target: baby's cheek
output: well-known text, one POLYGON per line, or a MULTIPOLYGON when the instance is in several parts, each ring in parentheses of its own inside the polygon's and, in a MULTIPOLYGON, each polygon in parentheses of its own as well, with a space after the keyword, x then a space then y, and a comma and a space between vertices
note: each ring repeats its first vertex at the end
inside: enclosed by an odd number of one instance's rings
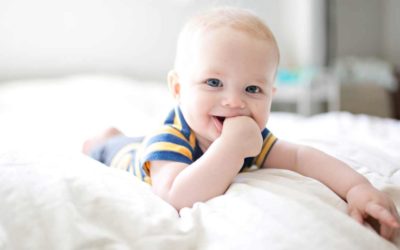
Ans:
POLYGON ((263 130, 266 126, 269 116, 269 114, 268 114, 264 116, 259 118, 259 121, 258 119, 257 123, 261 130, 263 130))
POLYGON ((266 126, 266 122, 261 122, 263 123, 258 124, 260 129, 260 131, 264 130, 266 126))
POLYGON ((259 118, 258 120, 253 118, 253 121, 254 119, 256 123, 260 130, 261 132, 266 126, 266 120, 262 119, 260 120, 259 118))

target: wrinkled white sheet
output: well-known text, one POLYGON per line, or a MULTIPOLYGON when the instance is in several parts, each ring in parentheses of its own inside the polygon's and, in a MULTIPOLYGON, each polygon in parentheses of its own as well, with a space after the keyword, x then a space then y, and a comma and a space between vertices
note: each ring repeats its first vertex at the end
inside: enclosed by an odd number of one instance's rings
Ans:
MULTIPOLYGON (((30 154, 16 152, 1 155, 0 170, 0 249, 251 249, 392 249, 396 247, 369 230, 359 225, 345 214, 345 204, 335 195, 323 185, 313 180, 287 171, 265 170, 240 174, 225 195, 213 199, 205 203, 196 204, 192 209, 185 208, 180 211, 181 219, 175 210, 152 193, 148 186, 138 181, 128 173, 108 168, 83 156, 49 155, 45 153, 30 154)), ((400 203, 399 186, 384 185, 383 189, 400 203)))
MULTIPOLYGON (((312 249, 361 249, 382 250, 400 248, 400 235, 393 244, 385 240, 369 229, 358 224, 346 214, 346 204, 332 192, 317 181, 286 171, 271 169, 239 174, 225 195, 217 197, 205 203, 197 203, 192 209, 184 208, 179 213, 152 193, 148 185, 139 182, 128 173, 108 168, 80 154, 80 144, 85 136, 113 122, 129 134, 141 133, 162 117, 169 100, 160 98, 167 90, 159 85, 140 85, 127 79, 99 78, 71 78, 57 81, 57 86, 46 83, 38 83, 35 88, 13 83, 0 89, 0 122, 0 249, 312 249), (113 114, 125 104, 130 107, 113 114), (106 83, 112 81, 112 91, 106 83), (141 122, 150 122, 147 126, 141 122)), ((394 120, 352 115, 345 113, 330 113, 307 118, 295 115, 274 113, 267 126, 280 138, 314 146, 347 162, 393 198, 400 210, 400 122, 394 120)))

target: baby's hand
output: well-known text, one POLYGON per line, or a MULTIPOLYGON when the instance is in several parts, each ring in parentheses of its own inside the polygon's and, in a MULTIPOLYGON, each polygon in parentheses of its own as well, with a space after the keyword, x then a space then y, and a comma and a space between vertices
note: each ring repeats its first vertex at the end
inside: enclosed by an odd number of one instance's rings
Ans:
POLYGON ((228 146, 234 148, 234 151, 243 156, 243 158, 247 157, 254 156, 260 153, 262 146, 263 141, 260 129, 256 123, 252 118, 245 116, 236 116, 238 117, 226 118, 224 122, 220 138, 228 146))
POLYGON ((375 219, 379 222, 380 226, 379 232, 381 236, 387 239, 393 239, 400 227, 400 219, 393 201, 384 193, 376 189, 369 184, 361 184, 355 186, 349 190, 347 194, 348 210, 349 214, 355 219, 362 224, 366 223, 366 218, 371 217, 375 219))

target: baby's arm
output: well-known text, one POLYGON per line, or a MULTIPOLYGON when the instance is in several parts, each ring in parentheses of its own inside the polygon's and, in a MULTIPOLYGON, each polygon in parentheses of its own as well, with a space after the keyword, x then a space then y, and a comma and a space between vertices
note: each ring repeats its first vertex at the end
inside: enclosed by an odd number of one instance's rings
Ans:
POLYGON ((190 207, 196 202, 208 200, 224 193, 240 170, 243 164, 244 158, 257 155, 260 152, 262 144, 262 138, 259 127, 250 117, 239 116, 225 120, 222 131, 221 136, 213 142, 201 157, 190 165, 169 161, 152 161, 150 171, 152 182, 153 191, 162 198, 178 209, 185 207, 190 207))
POLYGON ((396 229, 400 227, 399 217, 395 206, 392 200, 384 193, 374 188, 366 178, 359 174, 343 162, 340 161, 322 152, 310 147, 297 145, 280 140, 278 140, 270 152, 263 167, 271 166, 269 167, 288 169, 318 180, 325 184, 340 196, 347 201, 348 205, 349 214, 358 221, 363 224, 369 215, 379 221, 380 225, 380 234, 388 240, 394 236, 396 229))

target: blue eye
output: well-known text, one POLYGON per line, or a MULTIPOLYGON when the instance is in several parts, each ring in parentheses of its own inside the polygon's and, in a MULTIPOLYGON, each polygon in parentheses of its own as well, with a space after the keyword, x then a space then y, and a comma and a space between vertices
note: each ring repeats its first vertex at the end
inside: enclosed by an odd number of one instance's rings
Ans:
POLYGON ((260 93, 261 91, 260 87, 253 85, 246 87, 246 92, 253 93, 260 93))
POLYGON ((218 79, 210 78, 212 79, 207 79, 206 82, 207 85, 213 87, 220 87, 222 86, 222 82, 218 79))

